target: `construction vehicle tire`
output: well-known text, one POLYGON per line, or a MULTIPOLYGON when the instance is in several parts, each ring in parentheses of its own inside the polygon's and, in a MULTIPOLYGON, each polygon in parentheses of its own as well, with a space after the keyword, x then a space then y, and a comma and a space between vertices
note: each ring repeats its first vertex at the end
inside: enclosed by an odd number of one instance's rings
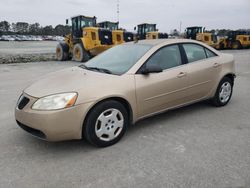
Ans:
POLYGON ((233 43, 233 49, 241 49, 242 47, 241 43, 238 41, 237 41, 233 43))
POLYGON ((59 43, 56 48, 56 59, 59 61, 64 61, 69 59, 69 46, 65 43, 59 43))
POLYGON ((79 44, 75 44, 73 50, 73 60, 80 62, 85 62, 89 60, 90 59, 90 55, 89 54, 84 48, 82 44, 78 43, 79 44))
POLYGON ((223 50, 225 48, 223 43, 220 43, 219 46, 219 50, 223 50))

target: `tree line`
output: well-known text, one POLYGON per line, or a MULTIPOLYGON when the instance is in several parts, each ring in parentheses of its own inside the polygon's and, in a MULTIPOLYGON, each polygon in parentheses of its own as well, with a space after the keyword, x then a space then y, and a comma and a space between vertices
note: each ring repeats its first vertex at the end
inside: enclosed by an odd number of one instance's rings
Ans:
POLYGON ((10 23, 7 21, 1 21, 0 24, 0 35, 10 35, 14 34, 27 35, 57 35, 62 36, 70 33, 71 29, 71 27, 67 25, 62 25, 60 24, 54 27, 52 25, 44 26, 45 27, 42 26, 38 23, 34 23, 30 24, 26 22, 22 22, 10 23))
MULTIPOLYGON (((26 22, 9 23, 8 21, 0 21, 0 36, 3 35, 21 34, 22 35, 57 35, 61 36, 69 34, 71 31, 71 27, 67 25, 62 25, 60 24, 54 27, 52 25, 44 26, 44 27, 37 23, 30 24, 26 22)), ((218 29, 214 30, 215 29, 206 32, 216 33, 219 36, 223 36, 228 35, 226 34, 232 30, 226 29, 218 29)), ((172 34, 174 36, 179 36, 180 34, 178 30, 177 29, 173 29, 170 34, 172 34)), ((249 28, 247 31, 250 32, 249 28)))

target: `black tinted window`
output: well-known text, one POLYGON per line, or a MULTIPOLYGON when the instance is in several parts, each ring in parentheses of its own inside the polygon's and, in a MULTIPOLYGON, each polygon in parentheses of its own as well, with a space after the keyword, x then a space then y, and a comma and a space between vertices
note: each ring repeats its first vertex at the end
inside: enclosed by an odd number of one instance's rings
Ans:
POLYGON ((204 59, 206 59, 206 55, 204 49, 205 48, 199 45, 193 44, 183 44, 183 46, 185 50, 187 57, 189 63, 192 62, 204 59))
POLYGON ((178 66, 182 64, 181 57, 178 45, 170 45, 172 46, 168 46, 161 49, 157 52, 148 60, 147 65, 150 65, 155 64, 160 66, 163 70, 178 66))

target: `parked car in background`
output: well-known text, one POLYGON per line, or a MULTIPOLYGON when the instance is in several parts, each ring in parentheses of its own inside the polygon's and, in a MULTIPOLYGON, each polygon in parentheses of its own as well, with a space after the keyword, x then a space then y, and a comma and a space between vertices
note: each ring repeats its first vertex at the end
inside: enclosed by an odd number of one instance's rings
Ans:
POLYGON ((4 41, 15 41, 15 38, 13 36, 7 35, 2 35, 1 40, 4 41))
POLYGON ((64 37, 60 36, 44 36, 28 35, 3 35, 0 37, 0 41, 45 41, 43 40, 50 41, 63 41, 64 39, 64 37))
POLYGON ((55 39, 57 41, 64 41, 64 37, 60 36, 56 36, 55 39))

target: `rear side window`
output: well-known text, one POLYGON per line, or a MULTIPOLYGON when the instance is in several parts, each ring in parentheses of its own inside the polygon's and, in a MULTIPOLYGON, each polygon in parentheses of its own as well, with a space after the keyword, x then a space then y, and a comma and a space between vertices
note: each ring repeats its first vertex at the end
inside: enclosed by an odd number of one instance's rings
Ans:
POLYGON ((147 62, 147 65, 156 65, 160 66, 163 70, 175 67, 181 65, 182 63, 180 52, 178 45, 170 45, 172 46, 167 46, 162 48, 153 55, 150 58, 147 62))
POLYGON ((206 48, 205 49, 205 50, 207 57, 208 58, 218 56, 213 52, 211 51, 206 48))
POLYGON ((186 53, 187 57, 189 63, 196 61, 203 60, 201 59, 206 59, 206 54, 204 49, 205 48, 199 45, 193 44, 183 44, 184 49, 186 53))

